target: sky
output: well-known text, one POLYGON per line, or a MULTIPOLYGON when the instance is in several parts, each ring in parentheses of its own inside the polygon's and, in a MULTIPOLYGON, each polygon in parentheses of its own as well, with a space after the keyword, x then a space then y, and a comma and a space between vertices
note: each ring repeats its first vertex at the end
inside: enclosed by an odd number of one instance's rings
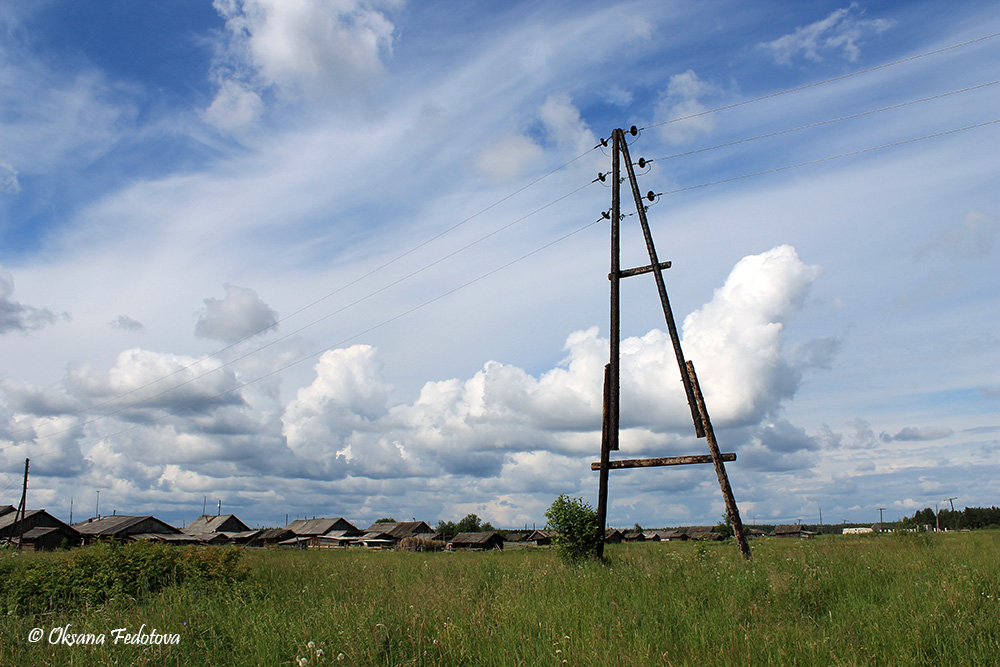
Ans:
MULTIPOLYGON (((463 3, 362 0, 178 0, 170 3, 35 1, 0 4, 0 504, 18 505, 25 458, 31 458, 27 504, 73 521, 116 512, 186 524, 206 510, 234 513, 251 526, 277 526, 297 517, 343 516, 362 527, 378 518, 456 520, 470 513, 502 527, 543 526, 545 509, 562 493, 596 504, 603 368, 609 356, 610 149, 600 145, 616 128, 638 128, 628 139, 645 203, 685 354, 695 365, 721 449, 738 455, 726 468, 745 524, 875 522, 954 502, 956 507, 1000 505, 1000 247, 1000 3, 803 1, 463 3)), ((694 433, 653 278, 646 274, 622 281, 622 458, 708 453, 694 433)), ((611 471, 609 525, 654 527, 716 524, 726 510, 711 465, 611 471)), ((622 265, 649 264, 628 183, 623 187, 622 265)))

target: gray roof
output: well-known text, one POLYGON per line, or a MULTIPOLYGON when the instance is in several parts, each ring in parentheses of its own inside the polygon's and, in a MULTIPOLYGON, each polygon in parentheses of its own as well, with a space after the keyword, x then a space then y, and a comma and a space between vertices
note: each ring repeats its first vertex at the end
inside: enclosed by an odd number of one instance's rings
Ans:
POLYGON ((376 523, 367 528, 365 532, 380 532, 389 535, 396 540, 422 533, 428 533, 434 531, 429 525, 422 521, 410 521, 408 522, 388 522, 376 523))
POLYGON ((470 532, 466 533, 458 533, 451 541, 452 543, 473 544, 485 544, 494 539, 494 536, 502 541, 502 539, 498 533, 494 532, 470 532))
POLYGON ((85 535, 103 535, 108 536, 115 535, 147 520, 151 520, 160 524, 167 529, 162 533, 179 533, 177 529, 150 515, 142 516, 112 515, 89 520, 73 525, 76 530, 85 535))
POLYGON ((188 525, 183 528, 184 532, 193 534, 211 532, 222 532, 221 527, 228 523, 231 527, 226 528, 227 532, 246 531, 250 528, 231 513, 224 515, 203 515, 196 519, 188 525), (233 521, 238 525, 232 526, 233 521))
POLYGON ((17 509, 10 505, 4 505, 0 507, 0 517, 11 512, 15 512, 17 509))
POLYGON ((291 522, 286 528, 298 535, 322 535, 334 530, 345 530, 359 532, 355 526, 341 516, 336 518, 327 518, 299 519, 291 522))

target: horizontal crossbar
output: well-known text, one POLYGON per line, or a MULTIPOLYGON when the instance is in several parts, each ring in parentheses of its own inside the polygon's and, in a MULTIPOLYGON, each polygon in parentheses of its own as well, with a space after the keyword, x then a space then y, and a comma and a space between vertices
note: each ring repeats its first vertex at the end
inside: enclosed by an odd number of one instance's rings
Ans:
MULTIPOLYGON (((713 462, 712 455, 698 455, 637 459, 628 459, 609 461, 609 469, 619 469, 645 467, 652 467, 709 463, 713 462)), ((722 461, 727 462, 736 461, 736 453, 721 453, 722 461)), ((591 470, 600 470, 600 462, 591 462, 591 470)))
MULTIPOLYGON (((652 272, 654 269, 652 265, 648 265, 631 269, 619 270, 619 277, 621 278, 634 276, 652 272)), ((662 270, 669 269, 672 263, 668 261, 659 263, 659 268, 662 270)), ((609 281, 611 278, 610 272, 608 275, 609 281)))

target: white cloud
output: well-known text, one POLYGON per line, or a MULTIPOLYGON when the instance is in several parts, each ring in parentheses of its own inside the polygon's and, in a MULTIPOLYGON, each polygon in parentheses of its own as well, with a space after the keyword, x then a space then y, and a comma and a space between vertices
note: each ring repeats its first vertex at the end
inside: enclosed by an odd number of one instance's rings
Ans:
POLYGON ((21 189, 18 179, 18 172, 7 162, 0 161, 0 193, 15 194, 19 193, 21 189))
POLYGON ((475 158, 475 166, 477 170, 497 181, 510 181, 519 177, 534 164, 542 160, 543 152, 541 147, 532 140, 522 134, 508 134, 496 143, 480 152, 475 158))
POLYGON ((228 41, 219 48, 214 69, 220 90, 208 111, 208 118, 224 129, 239 129, 251 123, 263 111, 263 91, 272 88, 288 99, 302 98, 330 100, 368 96, 384 75, 384 61, 391 56, 394 26, 378 8, 395 3, 364 0, 215 0, 213 6, 226 21, 228 41))
POLYGON ((0 267, 0 335, 12 332, 18 332, 25 333, 33 330, 37 330, 52 324, 56 321, 56 316, 51 310, 25 305, 15 301, 10 298, 14 290, 14 283, 13 276, 0 267))
POLYGON ((195 335, 202 338, 214 339, 232 343, 262 332, 275 326, 277 322, 277 313, 261 300, 254 290, 228 284, 224 284, 226 295, 224 299, 204 298, 205 307, 200 313, 195 329, 195 335))
POLYGON ((860 56, 860 44, 869 38, 878 36, 893 26, 893 22, 885 19, 857 19, 856 14, 863 14, 856 2, 847 7, 835 10, 825 18, 806 26, 797 28, 794 32, 760 45, 764 49, 770 52, 779 64, 790 64, 796 56, 801 55, 808 60, 815 62, 823 61, 824 54, 839 54, 849 62, 856 62, 860 56))
POLYGON ((692 69, 671 77, 667 90, 661 97, 655 108, 654 120, 658 123, 666 123, 659 128, 661 136, 667 141, 673 144, 688 144, 699 136, 709 134, 715 129, 715 121, 713 116, 705 114, 707 107, 698 99, 714 91, 714 87, 701 80, 692 69))
POLYGON ((597 139, 581 117, 580 112, 573 104, 568 94, 563 93, 550 95, 540 109, 539 116, 548 137, 560 148, 568 151, 575 156, 591 149, 596 145, 597 139))
POLYGON ((793 365, 782 353, 784 324, 801 308, 810 287, 821 273, 820 266, 808 266, 800 260, 793 247, 780 246, 761 254, 745 257, 735 266, 723 286, 716 290, 713 300, 685 318, 683 326, 685 352, 694 363, 715 419, 732 424, 755 423, 774 410, 781 401, 795 394, 804 367, 793 365))

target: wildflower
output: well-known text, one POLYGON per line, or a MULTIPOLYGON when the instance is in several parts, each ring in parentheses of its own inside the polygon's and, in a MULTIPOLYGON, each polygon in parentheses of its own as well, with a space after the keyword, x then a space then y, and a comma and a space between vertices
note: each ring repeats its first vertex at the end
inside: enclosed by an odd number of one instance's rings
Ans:
POLYGON ((308 663, 308 659, 304 657, 298 657, 297 660, 299 667, 305 667, 308 663))
POLYGON ((312 650, 313 649, 315 649, 315 644, 312 640, 307 643, 307 647, 312 650))
POLYGON ((345 658, 345 654, 341 652, 342 653, 338 653, 337 658, 338 661, 343 661, 345 658))

